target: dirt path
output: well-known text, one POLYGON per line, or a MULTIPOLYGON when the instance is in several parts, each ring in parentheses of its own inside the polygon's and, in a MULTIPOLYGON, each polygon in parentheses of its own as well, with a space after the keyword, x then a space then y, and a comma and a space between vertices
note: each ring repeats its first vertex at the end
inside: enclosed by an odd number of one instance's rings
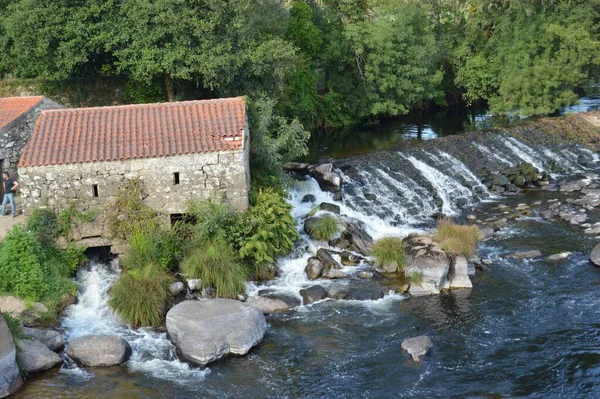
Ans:
POLYGON ((14 225, 19 224, 24 224, 26 220, 25 216, 21 214, 14 218, 9 215, 7 216, 0 216, 0 241, 5 237, 7 233, 14 225))

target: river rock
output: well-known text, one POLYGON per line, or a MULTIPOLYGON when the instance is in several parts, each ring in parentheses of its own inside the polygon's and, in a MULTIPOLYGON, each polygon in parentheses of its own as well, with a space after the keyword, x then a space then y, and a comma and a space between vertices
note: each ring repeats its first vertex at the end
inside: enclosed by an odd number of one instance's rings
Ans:
POLYGON ((450 288, 472 288, 472 283, 469 277, 469 270, 468 263, 467 259, 463 256, 456 256, 451 262, 449 271, 449 275, 448 279, 450 282, 450 288))
POLYGON ((414 361, 421 361, 422 357, 426 355, 432 346, 431 339, 427 336, 420 336, 416 337, 410 338, 404 340, 401 345, 402 349, 409 353, 412 357, 414 361))
POLYGON ((594 265, 599 266, 600 266, 600 243, 599 243, 597 244, 596 244, 592 251, 590 255, 590 260, 594 265))
POLYGON ((17 346, 19 350, 17 353, 17 358, 22 371, 29 373, 32 373, 47 370, 61 363, 62 361, 61 357, 56 353, 51 350, 43 343, 35 339, 25 339, 17 341, 17 346))
POLYGON ((293 162, 289 162, 284 164, 283 163, 282 169, 286 171, 289 171, 301 173, 308 173, 309 169, 311 165, 308 163, 293 162))
POLYGON ((316 201, 316 197, 314 195, 310 194, 305 194, 301 201, 303 203, 313 203, 316 201))
POLYGON ((319 258, 315 257, 310 257, 307 262, 307 266, 305 268, 305 273, 307 274, 307 278, 311 280, 317 279, 317 278, 321 276, 323 269, 323 263, 319 258))
POLYGON ((16 347, 15 347, 11 331, 9 329, 3 316, 0 313, 0 399, 14 393, 21 387, 23 383, 16 360, 16 347))
POLYGON ((361 271, 357 273, 357 277, 361 278, 362 279, 370 279, 374 277, 374 274, 371 272, 363 271, 361 271))
POLYGON ((348 274, 340 270, 333 269, 329 269, 323 276, 324 278, 333 279, 343 279, 348 277, 348 274))
POLYGON ((314 167, 311 171, 311 176, 313 176, 323 191, 330 192, 336 194, 341 192, 341 187, 342 181, 341 176, 334 172, 333 171, 333 166, 331 163, 327 163, 314 167))
POLYGON ((132 353, 131 347, 125 340, 118 336, 110 335, 88 335, 71 340, 68 345, 66 353, 70 357, 77 362, 85 366, 96 367, 102 367, 122 364, 128 360, 132 353))
POLYGON ((271 298, 263 296, 258 297, 250 297, 247 299, 247 303, 252 306, 255 306, 262 310, 264 314, 280 313, 287 311, 292 307, 289 304, 282 300, 277 298, 271 298))
POLYGON ((342 269, 342 267, 333 257, 330 252, 323 248, 317 249, 316 257, 322 262, 323 266, 322 274, 326 274, 329 270, 334 269, 342 269))
POLYGON ((59 332, 52 330, 41 329, 35 328, 23 327, 23 333, 27 336, 37 340, 44 344, 49 349, 52 351, 57 351, 61 349, 64 345, 64 340, 62 336, 59 332))
POLYGON ((286 292, 275 292, 277 291, 269 292, 262 292, 265 290, 261 290, 258 292, 259 296, 269 298, 280 300, 286 303, 290 307, 288 308, 293 308, 301 305, 301 299, 293 294, 286 292))
POLYGON ((330 203, 324 202, 319 205, 319 209, 321 210, 330 212, 339 215, 341 212, 340 206, 330 203))
POLYGON ((342 233, 342 237, 346 239, 350 242, 350 249, 354 251, 359 253, 364 256, 368 256, 369 255, 374 242, 373 238, 365 231, 360 222, 356 221, 351 221, 346 224, 345 230, 342 233))
POLYGON ((361 282, 352 282, 348 284, 337 283, 332 283, 327 290, 327 297, 334 299, 359 300, 359 301, 370 300, 376 300, 382 298, 384 294, 381 288, 377 283, 363 281, 361 282))
POLYGON ((263 339, 267 325, 263 313, 259 308, 237 301, 229 299, 209 299, 197 301, 190 300, 179 303, 169 310, 166 317, 166 326, 171 340, 177 348, 179 354, 187 361, 203 366, 228 354, 244 355, 263 339))
POLYGON ((580 191, 584 188, 591 184, 592 180, 586 177, 584 178, 580 178, 575 180, 567 181, 563 181, 559 183, 559 191, 564 192, 569 192, 580 191))
POLYGON ((447 254, 435 243, 428 237, 416 235, 412 235, 406 238, 405 259, 406 259, 405 274, 408 279, 415 274, 421 274, 423 277, 421 285, 411 284, 409 292, 412 296, 420 296, 434 294, 438 294, 445 284, 449 272, 450 264, 447 254))
POLYGON ((324 299, 327 295, 327 291, 323 287, 319 285, 316 285, 300 290, 300 294, 302 298, 304 305, 308 305, 320 300, 324 299))
POLYGON ((188 279, 187 282, 188 287, 191 291, 195 291, 199 289, 201 286, 201 280, 199 279, 188 279))
POLYGON ((343 251, 340 255, 341 261, 343 265, 348 266, 355 266, 359 264, 361 259, 356 255, 352 253, 347 251, 343 251))
POLYGON ((169 289, 171 293, 173 296, 177 296, 178 295, 184 291, 185 287, 183 283, 178 281, 178 282, 171 283, 169 286, 169 289))
POLYGON ((562 253, 554 254, 547 257, 546 260, 546 261, 551 262, 559 262, 568 259, 568 257, 572 254, 569 252, 564 252, 562 253))
POLYGON ((348 298, 349 294, 347 285, 339 283, 333 283, 328 287, 327 292, 327 297, 331 298, 332 299, 340 300, 348 298))
POLYGON ((497 186, 505 186, 509 184, 511 184, 510 183, 509 179, 505 176, 498 174, 492 174, 491 177, 491 181, 492 185, 497 186))
POLYGON ((525 259, 534 258, 542 256, 541 252, 537 250, 530 250, 528 251, 518 251, 511 254, 505 256, 505 258, 514 259, 525 259))

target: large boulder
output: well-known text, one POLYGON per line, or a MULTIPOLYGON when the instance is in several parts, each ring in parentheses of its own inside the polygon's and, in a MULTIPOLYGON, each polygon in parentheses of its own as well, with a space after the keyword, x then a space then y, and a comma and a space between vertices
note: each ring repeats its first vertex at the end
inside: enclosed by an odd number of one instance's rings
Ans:
POLYGON ((305 272, 307 276, 308 279, 313 280, 318 278, 321 274, 323 270, 323 263, 319 258, 315 257, 310 257, 307 262, 307 266, 305 268, 305 272))
POLYGON ((590 255, 590 260, 594 265, 599 266, 600 266, 600 243, 598 243, 593 249, 590 255))
POLYGON ((312 177, 316 180, 320 187, 322 191, 330 192, 334 193, 334 197, 337 199, 341 198, 341 187, 342 181, 341 176, 333 171, 333 165, 330 163, 326 163, 313 168, 310 173, 312 177))
POLYGON ((209 363, 229 354, 244 355, 263 339, 267 326, 263 311, 255 306, 229 299, 210 299, 197 301, 185 301, 178 304, 169 310, 166 317, 166 326, 171 340, 177 348, 179 354, 186 360, 192 363, 203 366, 209 363))
POLYGON ((434 242, 428 237, 416 235, 412 235, 406 238, 405 259, 406 259, 405 272, 406 277, 413 278, 417 275, 422 276, 420 284, 411 284, 409 292, 412 296, 421 296, 425 295, 438 294, 444 286, 446 282, 450 266, 450 260, 446 253, 434 242))
POLYGON ((52 330, 41 329, 35 328, 23 327, 23 333, 27 336, 37 340, 42 343, 52 351, 57 351, 61 349, 64 345, 64 341, 62 336, 59 332, 52 330))
POLYGON ((315 285, 310 287, 300 290, 300 294, 302 298, 304 305, 308 305, 325 298, 327 296, 327 292, 321 285, 315 285))
POLYGON ((431 339, 427 336, 419 336, 417 337, 409 338, 404 340, 401 345, 402 349, 408 352, 412 357, 414 361, 420 361, 428 352, 432 345, 431 339))
POLYGON ((330 252, 323 248, 317 249, 316 257, 322 262, 323 268, 321 274, 326 274, 329 270, 333 269, 338 270, 343 268, 333 257, 330 252))
POLYGON ((91 335, 77 338, 70 341, 67 348, 67 355, 77 362, 85 366, 96 367, 102 367, 122 364, 128 360, 132 353, 131 347, 125 340, 118 336, 108 335, 91 335))
POLYGON ((16 360, 16 350, 11 332, 9 329, 3 316, 0 314, 0 398, 3 398, 14 393, 21 387, 23 383, 16 360))
POLYGON ((47 370, 61 363, 62 361, 61 357, 56 353, 51 350, 43 343, 34 339, 17 340, 17 346, 19 349, 17 356, 21 369, 28 373, 32 373, 47 370))

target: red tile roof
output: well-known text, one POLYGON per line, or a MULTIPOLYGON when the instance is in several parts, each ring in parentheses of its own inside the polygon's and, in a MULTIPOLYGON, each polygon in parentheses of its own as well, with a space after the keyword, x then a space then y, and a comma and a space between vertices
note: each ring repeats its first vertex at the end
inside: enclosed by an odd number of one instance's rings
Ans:
POLYGON ((11 122, 34 107, 42 101, 43 97, 41 96, 34 96, 30 97, 18 97, 0 98, 0 131, 11 122))
POLYGON ((246 109, 243 97, 211 100, 73 109, 64 109, 43 111, 36 124, 33 134, 26 147, 19 163, 20 167, 67 164, 155 157, 242 149, 244 140, 243 135, 246 119, 246 109))

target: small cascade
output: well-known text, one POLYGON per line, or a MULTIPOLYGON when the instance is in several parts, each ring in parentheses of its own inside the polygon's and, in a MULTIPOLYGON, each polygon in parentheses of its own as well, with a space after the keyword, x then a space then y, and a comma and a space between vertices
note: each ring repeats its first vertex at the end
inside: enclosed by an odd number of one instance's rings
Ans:
MULTIPOLYGON (((175 346, 167 339, 166 333, 149 328, 133 329, 124 326, 108 306, 109 290, 119 274, 118 259, 107 265, 99 262, 91 261, 89 266, 78 271, 77 282, 79 287, 78 302, 68 307, 62 322, 66 340, 68 346, 68 341, 77 337, 94 334, 118 335, 127 341, 132 348, 133 352, 127 366, 131 371, 143 373, 158 378, 181 383, 197 382, 205 377, 210 371, 206 369, 193 368, 186 363, 182 362, 177 359, 175 346)), ((90 374, 84 372, 74 373, 72 369, 62 369, 67 373, 85 378, 90 378, 90 374)))
POLYGON ((500 162, 502 164, 504 164, 510 166, 514 164, 515 163, 511 161, 497 152, 494 148, 494 150, 489 149, 486 147, 478 143, 473 143, 474 146, 481 152, 484 157, 493 158, 500 162))
POLYGON ((541 171, 545 171, 546 169, 542 160, 540 160, 535 150, 520 141, 515 139, 511 137, 506 136, 501 142, 515 155, 523 161, 529 163, 541 171))

